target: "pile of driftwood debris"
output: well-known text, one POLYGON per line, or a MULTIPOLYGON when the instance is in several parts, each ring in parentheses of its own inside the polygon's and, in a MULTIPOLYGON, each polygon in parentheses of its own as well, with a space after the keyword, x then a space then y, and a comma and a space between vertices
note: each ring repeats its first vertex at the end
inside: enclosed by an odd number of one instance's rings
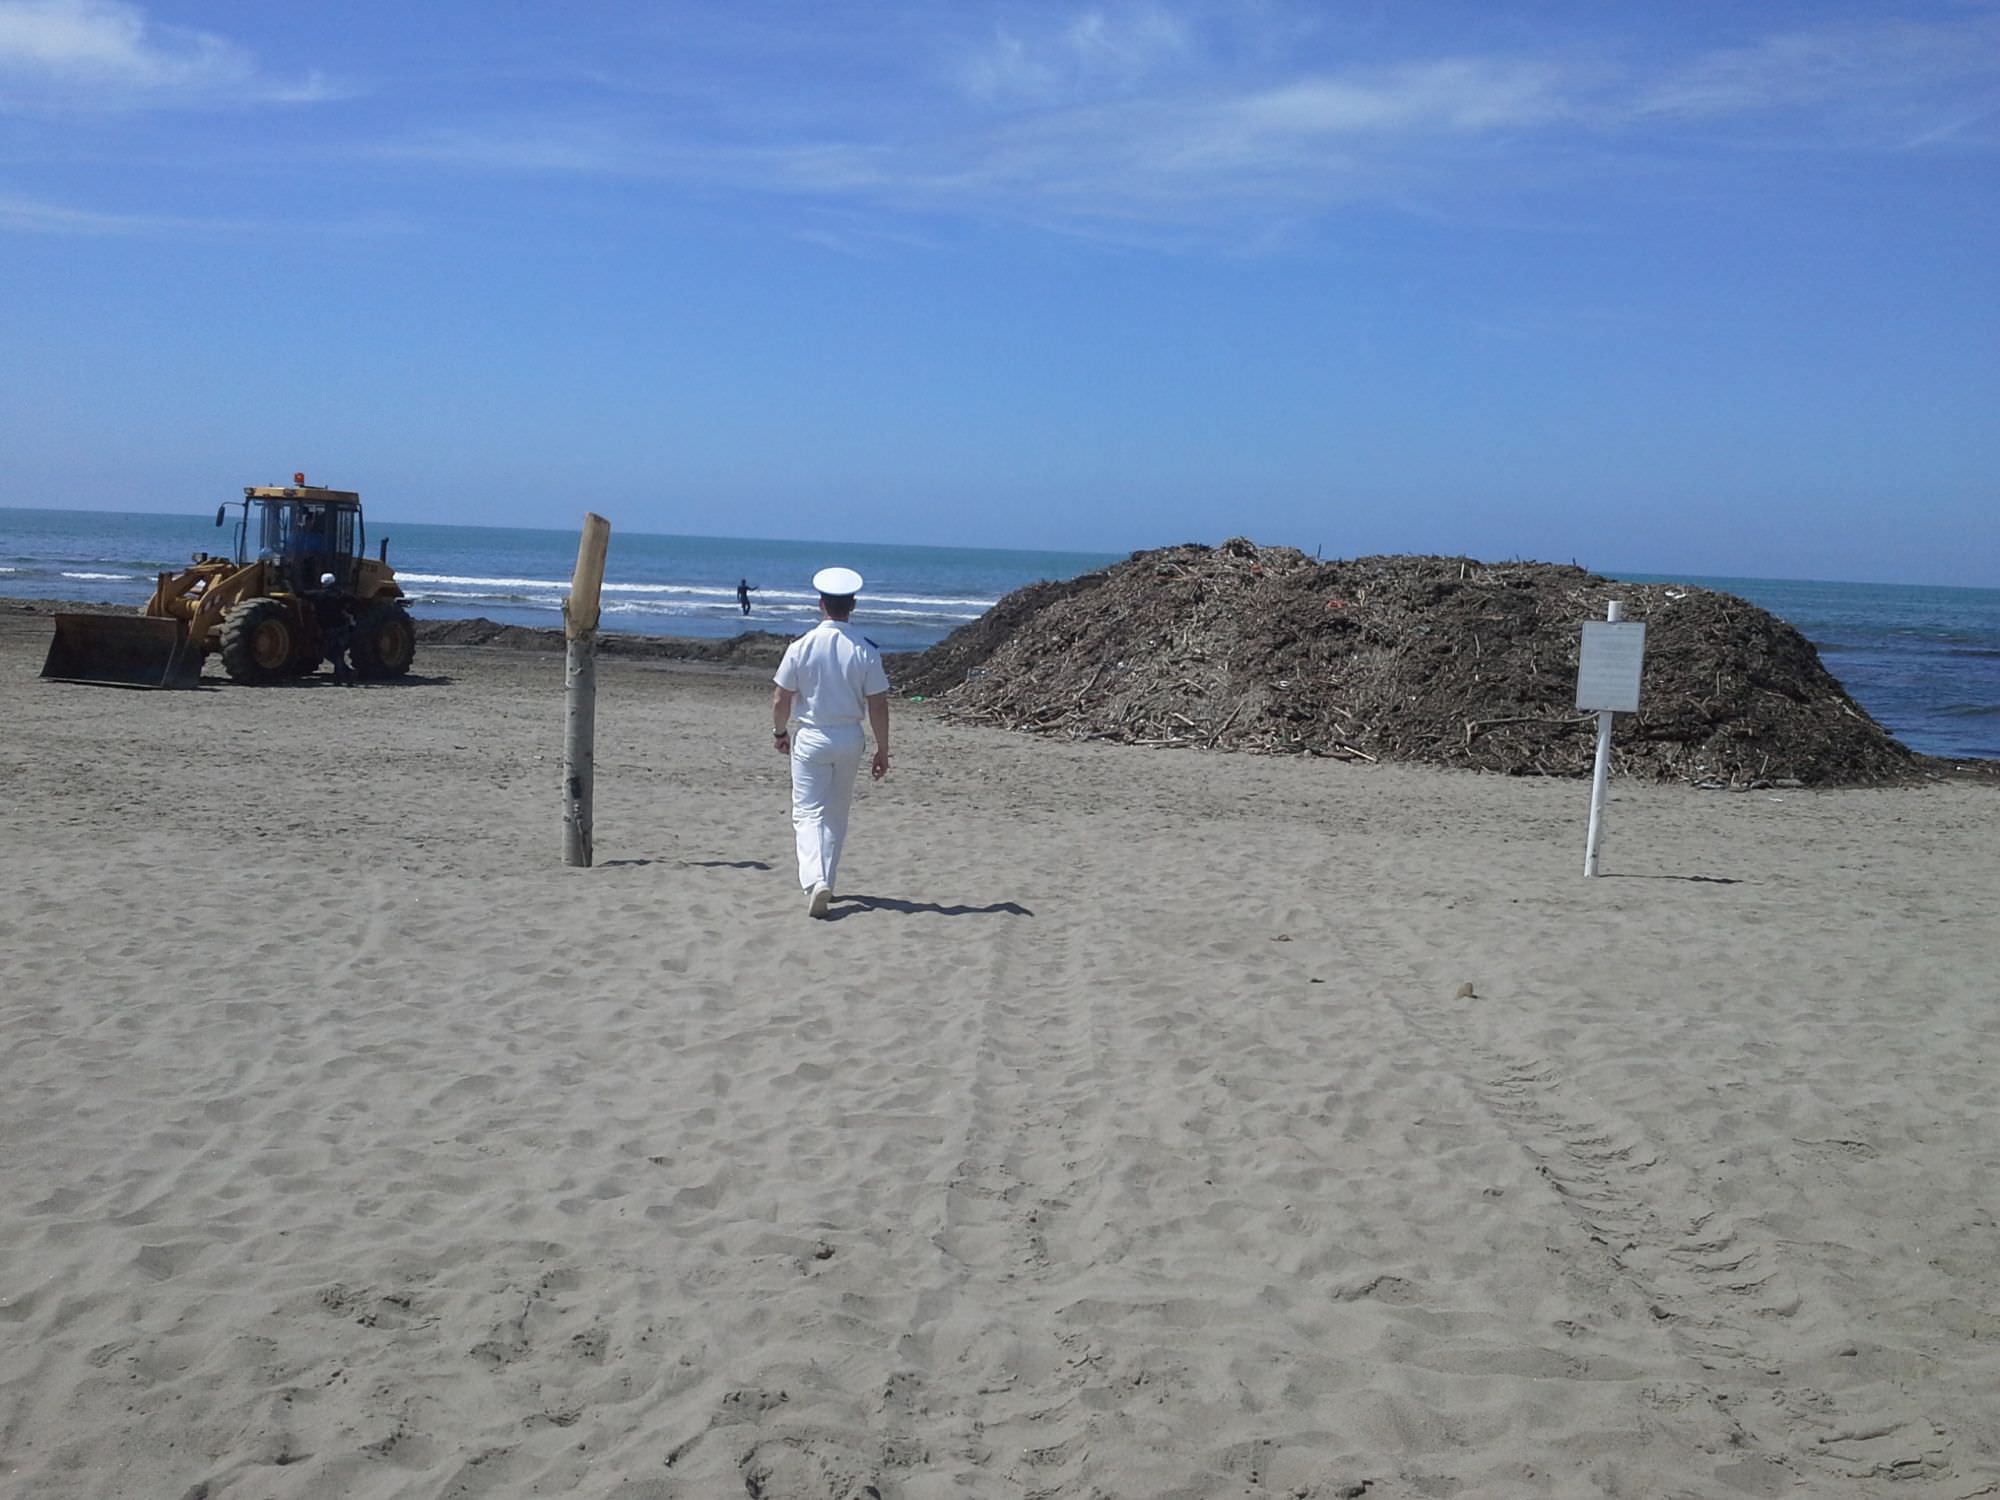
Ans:
POLYGON ((1617 719, 1613 766, 1618 774, 1710 784, 1861 785, 1909 778, 1919 762, 1852 701, 1797 630, 1735 596, 1684 586, 1616 584, 1574 566, 1393 555, 1322 563, 1295 550, 1236 539, 1214 548, 1193 544, 1139 553, 1108 571, 1019 591, 933 649, 901 662, 898 689, 941 699, 949 717, 1059 737, 1435 764, 1516 774, 1587 775, 1593 761, 1596 717, 1573 708, 1581 622, 1603 618, 1608 599, 1624 600, 1625 617, 1648 624, 1641 710, 1617 719))

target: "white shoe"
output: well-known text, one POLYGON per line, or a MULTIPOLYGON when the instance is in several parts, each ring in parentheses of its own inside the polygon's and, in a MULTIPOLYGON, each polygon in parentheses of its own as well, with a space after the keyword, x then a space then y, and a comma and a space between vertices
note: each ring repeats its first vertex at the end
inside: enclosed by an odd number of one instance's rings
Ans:
POLYGON ((808 914, 815 918, 826 917, 829 907, 832 893, 827 885, 821 883, 813 886, 808 895, 808 914))

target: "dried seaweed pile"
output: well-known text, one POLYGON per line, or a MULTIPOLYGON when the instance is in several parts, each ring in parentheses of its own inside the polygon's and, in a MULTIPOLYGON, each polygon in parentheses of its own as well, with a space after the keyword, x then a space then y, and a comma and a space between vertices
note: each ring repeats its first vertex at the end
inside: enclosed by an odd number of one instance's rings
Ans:
POLYGON ((1721 783, 1873 784, 1910 777, 1918 760, 1855 705, 1797 630, 1734 596, 1680 586, 1615 584, 1573 566, 1397 556, 1320 563, 1296 550, 1235 539, 1217 548, 1188 545, 1138 554, 1079 588, 1039 585, 1003 599, 994 612, 911 661, 897 679, 906 690, 941 696, 950 717, 1068 738, 1416 762, 1518 774, 1587 775, 1594 755, 1595 717, 1573 709, 1580 625, 1616 598, 1649 627, 1641 712, 1617 719, 1613 770, 1649 779, 1721 783))
POLYGON ((1043 609, 1104 584, 1107 573, 1086 573, 1070 580, 1037 582, 1011 592, 980 616, 926 651, 892 656, 888 661, 897 688, 907 694, 926 695, 946 692, 977 670, 1021 628, 1043 609))

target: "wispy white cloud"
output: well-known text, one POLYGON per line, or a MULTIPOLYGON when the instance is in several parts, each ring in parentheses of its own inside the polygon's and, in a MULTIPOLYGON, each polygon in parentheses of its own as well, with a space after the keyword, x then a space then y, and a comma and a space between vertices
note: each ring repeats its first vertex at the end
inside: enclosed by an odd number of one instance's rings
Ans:
MULTIPOLYGON (((928 233, 925 219, 995 220, 1108 239, 1254 244, 1294 235, 1339 206, 1363 201, 1444 218, 1505 212, 1508 192, 1527 218, 1547 188, 1616 178, 1625 189, 1707 150, 1809 141, 1909 148, 1979 148, 1991 140, 1992 87, 2000 80, 2000 11, 1986 4, 1919 20, 1830 23, 1709 50, 1642 56, 1504 28, 1511 51, 1466 31, 1460 51, 1441 50, 1390 11, 1342 31, 1316 7, 1275 0, 1054 0, 1012 4, 968 37, 959 9, 925 10, 843 38, 837 65, 817 59, 806 41, 774 55, 766 32, 715 22, 659 69, 649 52, 624 74, 608 54, 578 50, 554 85, 485 91, 486 116, 436 114, 386 139, 316 142, 321 158, 400 163, 409 172, 623 178, 782 201, 840 219, 795 230, 830 245, 879 244, 928 233)), ((255 56, 224 38, 157 25, 132 0, 0 0, 0 104, 20 82, 138 102, 207 99, 274 88, 255 56)))
POLYGON ((1975 109, 1943 119, 1926 122, 1900 143, 1904 149, 1915 150, 1939 145, 2000 146, 2000 132, 1996 132, 1996 126, 2000 126, 2000 107, 1975 109))
POLYGON ((229 232, 248 227, 240 224, 209 223, 181 217, 93 211, 0 193, 0 229, 8 232, 92 237, 150 235, 173 232, 229 232))
POLYGON ((852 259, 876 260, 914 250, 935 250, 938 243, 935 237, 912 232, 874 216, 846 210, 836 210, 819 213, 793 232, 795 239, 852 259))
POLYGON ((1981 9, 1949 20, 1920 21, 1887 19, 1840 23, 1776 33, 1743 46, 1716 50, 1673 67, 1637 91, 1630 105, 1635 115, 1710 120, 1832 106, 1849 113, 1877 109, 1886 103, 1923 104, 1939 88, 2000 76, 2000 16, 1981 9))
POLYGON ((431 164, 469 171, 550 175, 614 176, 667 176, 675 153, 648 140, 643 126, 560 119, 509 119, 436 128, 364 148, 363 154, 373 157, 431 164))
POLYGON ((248 49, 216 34, 153 22, 139 6, 122 0, 0 0, 0 107, 23 109, 112 110, 194 104, 301 102, 336 97, 340 92, 316 74, 297 81, 271 78, 248 49))
POLYGON ((1698 126, 1700 147, 1771 145, 1774 122, 1823 145, 1887 147, 1979 143, 2000 73, 2000 15, 1984 6, 1940 20, 1833 24, 1768 36, 1751 44, 1655 61, 1573 49, 1421 56, 1371 65, 1329 60, 1326 46, 1306 50, 1311 67, 1257 48, 1255 69, 1232 68, 1195 25, 1157 8, 1112 14, 1093 9, 1045 31, 1034 46, 1010 36, 982 47, 972 77, 1016 106, 1000 121, 972 119, 924 140, 884 139, 840 148, 821 143, 782 154, 781 187, 876 200, 888 205, 1084 224, 1217 225, 1238 236, 1347 203, 1477 198, 1628 155, 1633 147, 1671 153, 1698 126), (1126 26, 1117 47, 1097 27, 1126 26))
POLYGON ((880 139, 746 142, 663 140, 642 126, 600 119, 515 122, 428 132, 374 148, 378 155, 482 171, 647 177, 939 214, 988 214, 1039 222, 1088 219, 1187 226, 1238 214, 1251 202, 1291 211, 1376 190, 1429 153, 1497 132, 1535 128, 1566 113, 1562 74, 1546 65, 1501 59, 1442 59, 1398 68, 1296 77, 1275 85, 1231 90, 1181 88, 961 120, 923 139, 890 132, 880 139))
MULTIPOLYGON (((80 237, 219 238, 238 240, 251 236, 296 237, 297 225, 283 218, 208 217, 123 211, 109 212, 0 192, 0 233, 31 234, 80 237)), ((317 220, 312 225, 315 238, 377 239, 414 233, 415 225, 392 215, 366 215, 357 217, 317 220)))
POLYGON ((1232 92, 1186 92, 1041 111, 941 140, 863 151, 817 148, 785 157, 786 179, 802 191, 881 193, 914 205, 944 212, 969 208, 1018 216, 1047 215, 1188 225, 1240 218, 1248 208, 1284 214, 1389 191, 1427 175, 1469 140, 1545 124, 1566 112, 1558 74, 1550 68, 1501 60, 1450 59, 1405 68, 1301 77, 1271 87, 1232 92))
POLYGON ((1048 19, 1035 31, 1003 26, 961 61, 954 71, 960 87, 975 103, 1010 106, 1041 105, 1107 91, 1129 91, 1197 60, 1196 32, 1187 13, 1159 4, 1127 4, 1115 7, 1095 6, 1048 19))
POLYGON ((1504 59, 1448 58, 1370 73, 1302 77, 1273 87, 1186 107, 1177 124, 1164 121, 1154 139, 1178 137, 1176 148, 1164 158, 1187 171, 1309 171, 1327 148, 1340 147, 1377 157, 1426 142, 1546 126, 1572 112, 1567 82, 1559 70, 1542 64, 1504 59))

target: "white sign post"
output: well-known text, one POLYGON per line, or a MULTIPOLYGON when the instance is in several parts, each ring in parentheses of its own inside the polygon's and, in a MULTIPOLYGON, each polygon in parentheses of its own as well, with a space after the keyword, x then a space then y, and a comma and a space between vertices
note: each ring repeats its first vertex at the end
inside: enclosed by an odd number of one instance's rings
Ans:
POLYGON ((1609 601, 1605 622, 1584 622, 1575 700, 1578 711, 1598 711, 1598 726, 1584 868, 1585 877, 1596 876, 1614 713, 1637 711, 1643 665, 1645 626, 1643 622, 1624 622, 1622 601, 1609 601))

